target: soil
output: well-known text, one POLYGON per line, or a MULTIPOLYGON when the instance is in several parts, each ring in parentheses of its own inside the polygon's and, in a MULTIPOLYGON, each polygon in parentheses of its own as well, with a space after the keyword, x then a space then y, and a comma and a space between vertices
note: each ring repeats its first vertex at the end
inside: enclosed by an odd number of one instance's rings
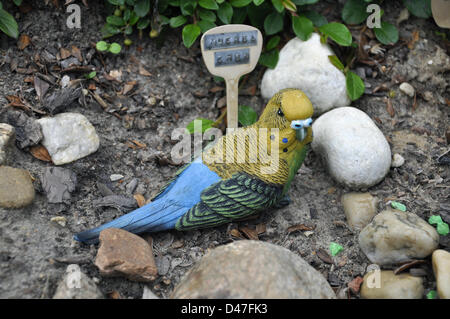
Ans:
MULTIPOLYGON (((64 111, 83 113, 95 127, 100 138, 100 147, 96 153, 64 166, 77 174, 78 185, 67 205, 50 205, 39 181, 44 169, 53 165, 33 157, 28 150, 15 149, 12 166, 28 170, 35 179, 36 197, 33 204, 23 209, 12 210, 0 209, 0 298, 51 298, 69 263, 78 263, 87 275, 95 279, 102 292, 108 297, 141 298, 145 284, 159 297, 167 298, 186 272, 210 249, 242 238, 232 237, 230 230, 246 227, 253 229, 262 223, 267 230, 258 236, 260 240, 283 246, 298 254, 324 275, 335 289, 345 288, 352 279, 363 275, 370 262, 358 247, 357 234, 348 228, 340 199, 343 194, 350 191, 333 181, 316 155, 311 151, 290 190, 291 204, 284 208, 264 212, 257 218, 212 229, 186 232, 171 231, 152 234, 154 252, 159 272, 158 279, 148 284, 133 282, 123 278, 102 278, 93 263, 98 247, 81 244, 71 239, 75 233, 108 222, 124 213, 114 208, 94 207, 93 201, 104 196, 100 183, 106 185, 114 194, 132 197, 137 192, 150 199, 179 168, 170 161, 170 153, 175 141, 171 141, 171 132, 197 118, 217 119, 220 114, 217 101, 225 95, 224 90, 213 93, 209 89, 225 84, 215 81, 204 66, 198 43, 188 50, 182 44, 179 30, 168 31, 161 41, 133 36, 134 44, 117 55, 107 54, 100 57, 94 50, 95 43, 101 38, 100 29, 104 22, 103 1, 89 1, 89 9, 80 3, 82 14, 82 29, 67 29, 65 10, 40 1, 30 1, 33 9, 25 14, 14 9, 22 33, 30 36, 31 44, 21 51, 14 40, 0 33, 0 122, 7 122, 7 115, 12 109, 5 96, 21 94, 35 109, 45 110, 31 83, 24 82, 30 75, 26 69, 37 65, 30 62, 46 50, 55 55, 63 48, 78 47, 97 69, 99 82, 83 80, 81 84, 86 89, 90 83, 95 83, 99 96, 111 96, 106 111, 91 96, 86 96, 86 104, 72 103, 64 111), (329 251, 330 242, 340 243, 344 248, 331 265, 322 251, 329 251), (313 234, 308 237, 302 231, 288 232, 288 228, 300 224, 314 227, 313 234), (128 81, 137 81, 132 92, 119 98, 116 94, 128 81), (104 79, 113 70, 121 70, 121 82, 104 79), (49 219, 62 215, 68 220, 65 228, 49 219), (126 186, 133 179, 139 180, 134 194, 128 193, 126 186), (111 174, 120 174, 125 177, 119 182, 110 182, 111 174), (145 148, 133 144, 133 140, 145 143, 145 148), (143 76, 142 67, 151 74, 143 76), (150 106, 149 99, 156 103, 150 106)), ((405 165, 392 169, 383 181, 367 191, 379 198, 379 211, 387 207, 390 199, 404 203, 410 211, 426 219, 433 214, 449 214, 450 205, 449 178, 449 165, 439 165, 437 158, 449 149, 445 136, 449 121, 448 67, 420 82, 417 76, 429 71, 410 61, 427 61, 435 55, 439 47, 446 51, 441 37, 435 33, 440 30, 432 20, 411 17, 399 25, 400 40, 395 46, 386 46, 382 61, 377 65, 355 64, 365 69, 367 92, 351 105, 366 112, 375 122, 390 142, 392 152, 401 154, 405 159, 405 165), (416 101, 399 91, 398 85, 406 80, 417 89, 416 101), (416 30, 420 37, 412 49, 407 47, 416 30), (387 95, 396 114, 391 117, 386 106, 387 95)), ((258 86, 265 68, 258 66, 247 78, 239 101, 260 111, 266 102, 261 99, 258 86), (249 94, 256 85, 256 95, 249 94)), ((394 24, 403 6, 400 1, 391 1, 386 4, 384 19, 394 24)), ((429 262, 422 266, 428 273, 425 283, 426 292, 436 287, 429 262)), ((340 20, 337 10, 327 10, 328 21, 340 20)), ((449 241, 442 237, 442 248, 449 250, 449 241)), ((331 4, 327 2, 317 8, 319 12, 331 4)), ((83 78, 80 74, 70 73, 72 79, 83 78)), ((42 117, 39 113, 28 113, 36 118, 42 117)), ((60 89, 52 84, 49 92, 60 89)))

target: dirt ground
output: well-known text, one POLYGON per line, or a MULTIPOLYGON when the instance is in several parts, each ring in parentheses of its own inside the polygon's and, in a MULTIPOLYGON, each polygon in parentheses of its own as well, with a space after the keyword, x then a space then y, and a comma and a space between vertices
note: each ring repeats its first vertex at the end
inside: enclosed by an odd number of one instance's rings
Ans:
MULTIPOLYGON (((95 127, 100 138, 100 147, 96 153, 64 166, 77 174, 78 184, 69 203, 65 206, 48 204, 39 181, 44 169, 53 165, 35 158, 26 150, 15 149, 13 166, 28 170, 35 178, 36 197, 32 205, 23 209, 13 210, 0 209, 0 298, 51 298, 68 263, 78 263, 86 274, 97 281, 99 287, 106 296, 117 296, 116 291, 123 298, 141 298, 145 284, 130 281, 124 278, 103 278, 93 263, 98 247, 80 244, 72 239, 73 234, 109 221, 123 214, 115 208, 95 208, 92 201, 103 196, 99 183, 106 185, 114 194, 130 196, 139 192, 147 199, 157 192, 179 167, 170 164, 170 153, 174 142, 170 139, 173 128, 182 127, 197 117, 215 119, 221 114, 216 105, 225 92, 210 93, 210 89, 224 84, 215 82, 204 66, 198 44, 188 51, 182 44, 179 32, 170 30, 161 44, 146 37, 141 41, 134 35, 134 45, 123 50, 118 56, 104 55, 101 61, 92 46, 101 38, 99 31, 105 19, 102 13, 103 1, 91 2, 89 10, 82 5, 82 29, 67 29, 65 10, 47 6, 41 1, 31 1, 34 9, 25 14, 17 12, 20 31, 31 38, 31 44, 24 51, 18 48, 15 40, 0 34, 0 122, 7 122, 7 115, 11 110, 5 96, 21 94, 36 109, 42 109, 32 84, 24 82, 35 55, 48 51, 54 55, 62 48, 77 46, 85 57, 92 56, 90 63, 96 67, 100 83, 96 83, 98 94, 112 96, 106 111, 92 98, 87 98, 85 107, 76 102, 67 107, 66 111, 83 113, 95 127), (119 100, 115 94, 128 81, 136 81, 135 90, 119 100), (111 70, 122 70, 121 83, 104 79, 111 70), (127 192, 126 186, 135 177, 139 182, 134 194, 127 192), (68 219, 65 228, 49 220, 57 215, 68 219), (124 175, 123 182, 110 182, 110 174, 124 175), (146 144, 145 148, 129 147, 132 139, 146 144), (152 75, 141 75, 142 68, 152 75), (149 106, 148 99, 157 102, 149 106)), ((405 159, 405 165, 392 169, 383 181, 367 191, 379 198, 379 211, 385 208, 389 199, 404 203, 409 210, 424 218, 436 213, 448 218, 450 211, 449 166, 439 165, 437 158, 449 149, 445 136, 449 121, 449 66, 433 73, 420 64, 434 58, 440 48, 446 52, 441 39, 434 31, 441 31, 432 21, 412 17, 400 24, 400 41, 394 46, 382 46, 387 50, 379 66, 355 65, 365 69, 367 89, 366 94, 352 105, 366 112, 376 123, 388 139, 393 153, 400 153, 405 159), (399 91, 398 84, 407 80, 418 92, 414 109, 414 100, 399 91), (387 110, 385 98, 390 95, 394 113, 393 118, 387 110), (415 30, 420 37, 411 50, 408 46, 415 30), (428 78, 418 80, 426 72, 431 72, 428 78)), ((348 190, 333 181, 316 155, 311 152, 292 184, 290 195, 292 203, 284 208, 265 212, 255 219, 211 229, 187 232, 168 231, 152 235, 154 252, 159 272, 158 278, 147 286, 159 297, 166 298, 188 270, 210 249, 240 239, 232 236, 229 230, 246 226, 253 229, 259 224, 264 224, 267 230, 259 236, 260 240, 283 246, 298 254, 324 275, 336 290, 346 286, 354 277, 363 275, 370 262, 358 247, 357 234, 348 229, 340 199, 348 190), (319 257, 317 251, 321 248, 328 252, 330 242, 340 243, 344 248, 331 265, 319 257), (315 226, 314 233, 308 237, 301 231, 288 233, 288 227, 300 224, 315 226)), ((260 113, 264 105, 257 87, 256 95, 240 95, 240 103, 252 106, 260 113)), ((402 6, 400 1, 385 3, 385 20, 395 23, 402 6)), ((264 69, 259 65, 244 85, 244 90, 259 84, 264 69)), ((422 266, 428 273, 425 283, 426 290, 435 289, 431 267, 429 262, 422 266)), ((327 17, 329 21, 339 20, 338 10, 330 10, 327 17)), ((442 238, 441 247, 450 250, 449 239, 442 238)), ((78 74, 71 74, 72 79, 83 77, 78 74)), ((40 118, 41 114, 33 113, 33 117, 40 118)), ((85 80, 82 85, 86 88, 89 82, 85 80)), ((52 86, 49 92, 59 89, 52 86)))

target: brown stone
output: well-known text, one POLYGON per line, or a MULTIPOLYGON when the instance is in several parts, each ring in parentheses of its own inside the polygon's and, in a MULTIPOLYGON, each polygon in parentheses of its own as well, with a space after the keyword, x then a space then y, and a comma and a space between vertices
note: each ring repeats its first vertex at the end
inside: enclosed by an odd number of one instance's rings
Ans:
POLYGON ((104 229, 100 234, 100 246, 96 257, 95 264, 99 269, 101 274, 105 276, 123 276, 134 281, 145 282, 149 282, 155 279, 157 275, 157 270, 153 255, 152 249, 147 242, 147 241, 140 237, 124 230, 115 228, 104 229))
POLYGON ((19 208, 27 206, 32 203, 35 196, 35 192, 30 175, 26 170, 5 166, 0 166, 0 207, 9 208, 19 208))

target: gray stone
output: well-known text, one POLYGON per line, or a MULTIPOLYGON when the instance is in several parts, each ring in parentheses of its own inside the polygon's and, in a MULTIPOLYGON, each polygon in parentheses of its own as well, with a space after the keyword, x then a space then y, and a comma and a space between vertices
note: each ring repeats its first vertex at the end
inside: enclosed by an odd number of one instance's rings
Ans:
POLYGON ((371 271, 364 276, 364 280, 361 286, 361 297, 365 299, 421 299, 424 292, 423 281, 421 277, 415 277, 408 274, 402 274, 394 275, 393 271, 371 271))
POLYGON ((414 259, 424 258, 431 254, 438 246, 439 242, 439 236, 434 228, 425 221, 413 213, 397 211, 388 209, 375 216, 370 224, 369 224, 360 232, 359 239, 359 245, 370 261, 377 264, 382 265, 405 262, 414 259))
POLYGON ((114 174, 110 175, 110 180, 113 182, 120 180, 124 178, 124 176, 120 174, 114 174))
POLYGON ((294 38, 287 43, 280 52, 278 64, 275 69, 267 69, 262 80, 261 87, 261 93, 264 98, 269 99, 280 90, 286 88, 297 88, 302 90, 309 98, 314 106, 315 112, 315 116, 336 107, 345 106, 350 104, 346 89, 346 82, 344 74, 333 65, 329 60, 328 55, 335 55, 329 46, 320 42, 320 37, 317 33, 313 33, 308 41, 303 41, 298 38, 294 38))
POLYGON ((14 127, 8 124, 4 123, 0 123, 0 165, 8 164, 9 160, 8 152, 9 153, 11 145, 14 143, 15 137, 15 131, 14 127))
POLYGON ((440 299, 450 299, 450 253, 444 250, 441 249, 433 251, 432 258, 433 271, 436 279, 437 291, 440 299))
POLYGON ((161 299, 153 293, 148 286, 144 286, 142 299, 161 299))
POLYGON ((104 297, 102 293, 97 286, 94 281, 81 271, 80 267, 76 264, 72 264, 67 267, 65 275, 59 283, 55 293, 52 299, 103 299, 104 297))
POLYGON ((44 138, 42 143, 48 151, 55 165, 60 165, 72 162, 76 160, 87 156, 97 150, 99 146, 99 138, 93 126, 82 114, 76 113, 62 113, 52 117, 41 118, 37 122, 41 125, 44 138))
POLYGON ((71 197, 71 194, 75 189, 77 182, 76 174, 71 170, 59 167, 50 167, 46 168, 42 177, 42 185, 47 195, 48 203, 63 203, 69 201, 71 197))
POLYGON ((0 207, 9 208, 19 208, 27 206, 34 200, 35 192, 29 172, 25 170, 6 166, 0 166, 0 207))
POLYGON ((383 134, 373 122, 367 114, 353 107, 342 107, 330 111, 319 117, 313 124, 313 132, 314 136, 312 145, 313 150, 321 156, 331 176, 338 182, 353 189, 359 189, 371 187, 381 181, 389 171, 391 163, 391 151, 388 143, 383 134))
POLYGON ((16 135, 17 146, 22 149, 31 146, 37 145, 41 141, 43 137, 40 126, 34 118, 28 117, 24 112, 8 112, 8 122, 15 127, 16 135))
POLYGON ((171 298, 271 298, 294 298, 307 299, 314 298, 327 299, 336 298, 335 294, 324 277, 299 256, 282 247, 260 241, 242 240, 213 249, 208 253, 188 272, 174 291, 171 298))
POLYGON ((348 193, 342 196, 341 200, 348 223, 351 228, 355 230, 360 230, 366 226, 371 220, 376 213, 376 205, 378 200, 369 193, 348 193))

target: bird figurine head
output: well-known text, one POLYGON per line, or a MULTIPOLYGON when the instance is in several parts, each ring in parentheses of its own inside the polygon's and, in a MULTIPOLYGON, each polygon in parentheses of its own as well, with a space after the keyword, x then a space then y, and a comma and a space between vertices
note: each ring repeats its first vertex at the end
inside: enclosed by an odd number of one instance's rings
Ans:
POLYGON ((313 107, 311 102, 304 92, 298 89, 289 89, 284 89, 275 94, 269 101, 258 121, 259 127, 276 128, 280 129, 280 135, 282 139, 282 143, 290 138, 284 135, 294 135, 299 142, 311 142, 305 140, 308 136, 310 140, 312 136, 312 123, 313 107))

